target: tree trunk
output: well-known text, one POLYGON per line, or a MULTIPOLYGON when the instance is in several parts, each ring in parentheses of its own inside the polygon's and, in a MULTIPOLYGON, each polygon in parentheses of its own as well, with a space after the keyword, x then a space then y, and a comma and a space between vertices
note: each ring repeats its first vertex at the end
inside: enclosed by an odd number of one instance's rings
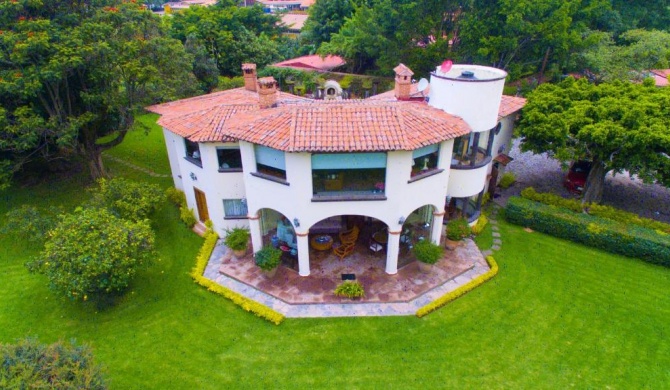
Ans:
POLYGON ((538 84, 542 84, 544 81, 544 75, 548 61, 551 50, 551 47, 548 47, 545 53, 541 68, 539 73, 538 84))
POLYGON ((102 150, 94 146, 89 150, 85 150, 86 159, 89 166, 91 177, 94 180, 107 177, 107 175, 102 159, 102 150))
POLYGON ((585 184, 583 195, 582 204, 589 203, 600 203, 602 199, 606 172, 605 165, 600 161, 594 160, 585 184))

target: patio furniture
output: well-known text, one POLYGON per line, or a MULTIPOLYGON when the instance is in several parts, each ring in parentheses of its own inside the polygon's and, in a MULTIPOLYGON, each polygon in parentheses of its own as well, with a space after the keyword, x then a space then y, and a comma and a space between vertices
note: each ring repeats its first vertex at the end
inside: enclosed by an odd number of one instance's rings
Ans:
POLYGON ((384 249, 384 247, 380 244, 371 239, 370 238, 369 244, 369 248, 372 253, 376 255, 381 253, 384 249))
POLYGON ((383 229, 376 232, 372 235, 372 240, 377 243, 385 247, 387 245, 388 241, 388 232, 386 228, 383 229))
POLYGON ((331 249, 333 244, 333 240, 331 236, 327 235, 315 235, 310 241, 310 246, 316 250, 323 251, 331 249))
POLYGON ((344 257, 351 255, 350 254, 354 252, 356 240, 357 241, 360 230, 356 225, 352 229, 339 233, 339 237, 342 244, 332 250, 342 261, 344 257))

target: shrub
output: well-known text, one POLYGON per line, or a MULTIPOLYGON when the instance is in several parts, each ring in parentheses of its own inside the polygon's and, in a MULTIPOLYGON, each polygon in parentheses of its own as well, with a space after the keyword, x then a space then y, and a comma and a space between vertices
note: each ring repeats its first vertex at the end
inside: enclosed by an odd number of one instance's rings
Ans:
POLYGON ((55 227, 57 220, 57 216, 62 210, 55 208, 50 208, 49 211, 40 210, 34 206, 26 205, 20 207, 12 210, 5 214, 5 223, 0 230, 0 233, 9 234, 15 234, 20 236, 29 241, 42 241, 47 232, 55 227))
POLYGON ((179 207, 186 205, 186 198, 184 192, 181 191, 174 187, 170 187, 165 191, 167 199, 176 206, 179 207))
POLYGON ((507 173, 504 173, 500 180, 499 185, 501 188, 506 189, 512 186, 516 181, 515 175, 514 174, 510 172, 505 172, 507 173))
POLYGON ((471 229, 467 221, 463 218, 458 218, 448 221, 446 231, 447 238, 453 241, 458 241, 463 239, 467 237, 471 234, 471 229))
POLYGON ((488 223, 488 219, 485 214, 481 214, 478 220, 475 225, 471 228, 472 233, 476 235, 479 235, 484 229, 488 223))
POLYGON ((446 294, 432 302, 418 309, 415 315, 420 318, 444 306, 491 279, 498 273, 499 269, 497 264, 492 256, 487 256, 486 260, 490 268, 490 270, 458 288, 446 294))
POLYGON ((588 214, 624 223, 637 225, 649 229, 670 233, 670 224, 665 223, 651 219, 641 217, 636 214, 620 210, 613 207, 590 203, 582 204, 578 199, 567 199, 555 194, 547 193, 538 193, 533 187, 528 187, 521 191, 521 197, 545 204, 556 206, 568 209, 574 212, 582 212, 586 209, 588 214))
POLYGON ((413 248, 413 252, 418 261, 428 264, 434 264, 444 257, 444 252, 443 248, 433 243, 428 240, 423 240, 416 243, 413 248))
POLYGON ((30 271, 45 274, 49 280, 52 289, 74 300, 86 300, 90 297, 95 299, 124 290, 129 284, 139 267, 149 262, 155 255, 153 250, 154 234, 147 221, 135 222, 116 217, 103 208, 99 210, 78 208, 74 213, 63 215, 55 228, 49 232, 42 251, 37 258, 27 264, 30 271))
POLYGON ((216 233, 212 231, 205 232, 205 241, 198 254, 195 265, 191 272, 191 276, 195 282, 211 291, 228 299, 245 310, 278 326, 284 320, 284 316, 268 307, 241 295, 203 276, 204 271, 218 240, 216 233))
POLYGON ((342 297, 346 297, 350 299, 364 297, 365 294, 363 286, 357 281, 345 281, 338 286, 334 291, 334 295, 342 297))
POLYGON ((94 364, 91 352, 88 347, 76 345, 73 341, 68 344, 60 342, 49 345, 40 344, 34 339, 19 340, 16 344, 0 344, 0 388, 7 389, 107 389, 99 365, 94 364))
POLYGON ((543 204, 519 197, 511 197, 505 211, 505 216, 510 222, 561 238, 573 241, 614 253, 642 259, 648 262, 670 266, 670 237, 666 234, 659 234, 657 231, 630 224, 615 221, 583 213, 576 213, 564 208, 543 204))
POLYGON ((226 90, 230 89, 237 88, 244 86, 244 80, 243 76, 231 77, 226 77, 220 76, 218 80, 218 85, 217 90, 226 90))
POLYGON ((180 208, 180 219, 190 228, 194 226, 197 222, 193 209, 189 209, 188 207, 184 206, 180 208))
POLYGON ((255 264, 260 268, 265 271, 269 271, 275 268, 281 263, 282 250, 269 246, 265 246, 259 251, 255 253, 255 264))
POLYGON ((226 229, 226 237, 224 238, 224 242, 227 247, 233 250, 245 250, 248 245, 250 234, 249 229, 237 227, 232 229, 226 229))
POLYGON ((149 217, 165 200, 165 195, 158 185, 136 182, 121 178, 115 178, 113 179, 99 179, 97 183, 98 187, 92 189, 93 199, 89 202, 92 206, 109 210, 112 214, 118 217, 135 221, 143 220, 149 217))

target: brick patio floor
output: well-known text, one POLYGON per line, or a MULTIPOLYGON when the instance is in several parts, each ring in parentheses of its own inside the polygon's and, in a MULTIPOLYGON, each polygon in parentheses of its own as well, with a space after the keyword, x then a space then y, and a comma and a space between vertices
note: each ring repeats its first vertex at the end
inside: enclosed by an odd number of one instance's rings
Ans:
POLYGON ((439 262, 429 274, 419 272, 417 263, 401 252, 400 264, 406 263, 395 276, 384 273, 385 255, 373 255, 363 246, 350 256, 341 261, 330 251, 319 252, 312 250, 310 254, 311 275, 300 277, 297 272, 287 266, 280 266, 274 278, 266 278, 255 265, 251 253, 238 260, 221 242, 216 246, 203 276, 274 309, 289 317, 367 316, 394 315, 412 315, 422 306, 468 282, 489 269, 480 251, 471 240, 465 240, 463 244, 452 251, 447 251, 444 259, 439 262), (334 296, 333 291, 340 282, 342 273, 353 273, 365 288, 366 296, 357 302, 334 296))

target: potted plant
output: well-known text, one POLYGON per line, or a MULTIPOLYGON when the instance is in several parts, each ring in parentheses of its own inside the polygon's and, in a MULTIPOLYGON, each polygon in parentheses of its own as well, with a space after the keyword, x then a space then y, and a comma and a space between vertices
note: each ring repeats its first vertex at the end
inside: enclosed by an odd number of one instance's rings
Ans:
POLYGON ((365 295, 363 286, 357 281, 345 281, 336 287, 334 291, 335 296, 345 297, 354 300, 359 299, 365 295))
POLYGON ((233 251, 234 255, 239 258, 243 257, 246 253, 249 241, 250 234, 248 229, 236 227, 232 229, 226 229, 226 236, 224 239, 224 244, 233 251))
POLYGON ((281 261, 282 252, 280 249, 274 248, 270 246, 266 246, 259 251, 255 253, 255 264, 262 270, 266 277, 271 278, 275 276, 278 266, 281 261))
POLYGON ((471 229, 467 222, 464 218, 457 218, 451 220, 447 223, 446 232, 447 240, 448 240, 446 244, 447 248, 452 250, 460 244, 460 241, 467 237, 471 234, 471 229))
POLYGON ((422 240, 424 241, 420 241, 414 245, 413 250, 415 256, 418 261, 419 268, 421 272, 426 273, 431 272, 433 265, 441 259, 443 258, 444 254, 443 248, 427 240, 422 240))

